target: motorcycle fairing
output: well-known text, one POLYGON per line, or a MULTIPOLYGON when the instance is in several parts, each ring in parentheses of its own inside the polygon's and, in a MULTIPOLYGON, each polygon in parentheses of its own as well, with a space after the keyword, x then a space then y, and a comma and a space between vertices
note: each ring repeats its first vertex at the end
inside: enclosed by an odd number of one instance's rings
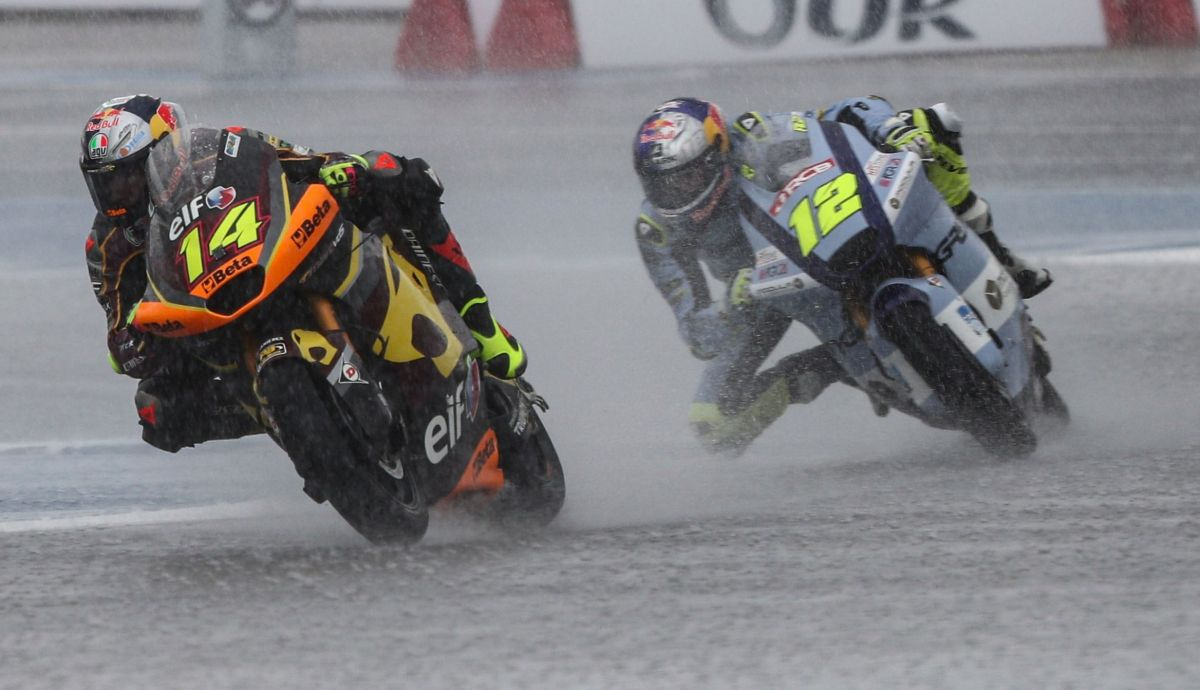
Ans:
MULTIPOLYGON (((811 328, 820 340, 832 346, 846 370, 865 389, 901 386, 935 418, 942 406, 891 343, 883 339, 876 328, 862 335, 847 319, 838 289, 846 284, 847 273, 831 265, 845 248, 856 250, 859 268, 896 245, 918 247, 937 258, 944 274, 921 279, 894 279, 878 285, 901 284, 921 294, 936 321, 949 327, 996 377, 1004 382, 1010 394, 1017 397, 1030 379, 1030 360, 1027 316, 1012 279, 974 233, 962 226, 921 171, 921 160, 914 153, 880 153, 857 132, 843 125, 807 119, 792 137, 804 137, 807 155, 790 163, 791 179, 763 169, 770 156, 749 146, 751 160, 744 160, 738 187, 741 225, 755 252, 756 263, 749 292, 811 328), (859 197, 858 206, 826 217, 840 221, 822 224, 816 191, 839 180, 859 197), (863 229, 877 233, 870 244, 856 249, 852 244, 863 229), (811 234, 806 245, 796 226, 811 234)), ((851 196, 821 198, 822 203, 837 205, 851 196)), ((787 132, 785 117, 779 117, 774 131, 787 132)), ((874 299, 869 306, 876 310, 881 302, 874 299)))
POLYGON ((464 353, 463 344, 438 308, 438 303, 430 287, 428 276, 396 249, 390 237, 383 240, 387 258, 385 276, 389 301, 372 348, 375 354, 390 362, 403 363, 427 357, 433 362, 442 376, 448 377, 464 353))
POLYGON ((255 375, 259 377, 264 368, 287 358, 299 358, 313 367, 339 397, 357 423, 357 428, 362 434, 361 440, 372 457, 383 457, 390 445, 393 415, 377 379, 366 371, 365 363, 343 331, 327 332, 293 327, 283 335, 272 335, 264 339, 258 347, 255 359, 255 375))
POLYGON ((490 427, 478 441, 469 458, 466 469, 453 489, 442 499, 441 504, 449 503, 474 493, 495 494, 504 486, 505 475, 500 467, 500 456, 498 443, 495 431, 490 427))
POLYGON ((149 288, 134 315, 134 327, 168 337, 187 337, 219 328, 240 319, 290 279, 333 227, 345 228, 337 203, 324 185, 294 185, 283 174, 273 147, 254 139, 242 139, 238 156, 262 156, 266 179, 247 179, 242 171, 253 166, 222 166, 219 155, 212 186, 178 208, 157 208, 148 235, 149 288), (233 310, 212 310, 210 302, 242 277, 241 288, 256 269, 261 273, 261 285, 252 285, 233 310), (254 196, 224 208, 220 190, 232 190, 233 201, 253 190, 254 196), (241 241, 252 233, 257 239, 241 241))
POLYGON ((328 414, 343 414, 348 432, 357 437, 369 457, 394 477, 412 471, 431 504, 453 495, 496 492, 504 483, 499 444, 488 415, 481 369, 475 355, 479 345, 410 246, 395 246, 388 232, 365 234, 342 216, 336 202, 324 186, 292 183, 283 175, 273 148, 247 138, 231 148, 227 132, 205 130, 187 155, 204 150, 203 168, 187 169, 188 156, 166 157, 161 163, 168 167, 178 161, 193 189, 181 184, 160 195, 159 215, 153 223, 148 254, 151 283, 135 324, 150 331, 186 338, 187 347, 223 356, 240 353, 242 366, 228 374, 244 381, 247 392, 257 387, 258 375, 286 359, 302 359, 334 394, 328 414), (248 282, 245 276, 258 274, 260 283, 248 282), (196 288, 212 276, 211 288, 196 288))

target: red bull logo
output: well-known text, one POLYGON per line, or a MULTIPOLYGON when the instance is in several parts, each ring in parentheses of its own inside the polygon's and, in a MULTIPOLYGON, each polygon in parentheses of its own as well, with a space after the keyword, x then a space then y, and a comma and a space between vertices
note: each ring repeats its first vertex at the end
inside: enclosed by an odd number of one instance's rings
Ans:
POLYGON ((642 144, 673 140, 678 136, 680 131, 675 121, 666 119, 658 119, 649 123, 643 128, 640 140, 642 144))

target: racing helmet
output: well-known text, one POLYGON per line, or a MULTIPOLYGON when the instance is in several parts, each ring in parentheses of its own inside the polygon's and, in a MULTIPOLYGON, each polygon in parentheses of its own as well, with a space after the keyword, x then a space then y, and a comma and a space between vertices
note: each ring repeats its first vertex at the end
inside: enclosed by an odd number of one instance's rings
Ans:
POLYGON ((111 221, 119 225, 128 226, 148 215, 148 196, 144 164, 152 145, 164 136, 185 126, 186 115, 178 105, 144 94, 113 99, 102 104, 89 118, 84 128, 81 141, 80 167, 96 209, 111 221))
POLYGON ((728 160, 730 142, 727 127, 719 109, 715 104, 694 98, 678 98, 666 102, 654 109, 641 124, 634 142, 634 165, 647 199, 662 215, 669 218, 685 216, 699 223, 706 219, 729 186, 731 176, 728 160))

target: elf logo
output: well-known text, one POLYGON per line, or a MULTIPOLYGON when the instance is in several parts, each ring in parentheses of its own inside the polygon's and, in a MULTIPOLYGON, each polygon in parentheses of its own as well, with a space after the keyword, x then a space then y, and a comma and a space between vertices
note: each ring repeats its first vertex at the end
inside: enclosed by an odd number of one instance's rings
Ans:
POLYGON ((169 230, 169 239, 174 242, 182 235, 184 230, 192 225, 198 218, 201 206, 206 200, 206 195, 202 194, 194 198, 180 209, 173 218, 169 230))
POLYGON ((429 461, 434 464, 444 459, 461 438, 463 430, 463 415, 468 411, 463 399, 464 383, 459 383, 453 394, 445 396, 446 410, 444 414, 434 416, 427 425, 424 434, 424 448, 429 461))

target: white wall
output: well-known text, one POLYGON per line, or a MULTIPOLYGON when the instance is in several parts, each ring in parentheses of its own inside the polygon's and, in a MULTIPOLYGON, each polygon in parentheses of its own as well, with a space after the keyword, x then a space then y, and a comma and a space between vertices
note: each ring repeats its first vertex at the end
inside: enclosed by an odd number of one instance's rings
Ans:
MULTIPOLYGON (((165 10, 169 11, 200 10, 207 0, 108 0, 99 6, 92 0, 0 0, 0 10, 95 10, 100 12, 122 10, 165 10)), ((310 10, 317 9, 340 10, 362 9, 366 10, 407 9, 413 0, 293 0, 297 9, 310 10)))
POLYGON ((1104 46, 1106 39, 1100 0, 576 0, 573 5, 585 65, 590 67, 766 61, 813 57, 1037 47, 1104 46), (789 7, 793 12, 790 29, 778 36, 778 43, 738 44, 720 31, 708 6, 726 7, 733 24, 752 34, 765 34, 789 7), (866 22, 869 5, 881 10, 875 27, 866 22), (915 36, 901 37, 905 18, 916 29, 915 36), (962 29, 965 37, 950 36, 954 29, 962 29))

